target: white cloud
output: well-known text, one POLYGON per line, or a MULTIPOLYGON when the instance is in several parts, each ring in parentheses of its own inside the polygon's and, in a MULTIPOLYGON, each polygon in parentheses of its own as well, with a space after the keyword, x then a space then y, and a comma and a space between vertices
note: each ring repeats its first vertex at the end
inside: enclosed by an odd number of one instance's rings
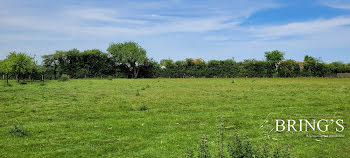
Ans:
POLYGON ((325 31, 327 31, 348 25, 350 25, 350 18, 342 17, 336 17, 338 18, 327 19, 313 20, 315 21, 299 22, 289 23, 284 25, 268 26, 261 26, 250 28, 250 31, 255 35, 253 36, 264 38, 271 38, 289 36, 300 36, 313 34, 325 31))
POLYGON ((120 18, 120 14, 122 14, 117 11, 117 9, 101 8, 73 8, 63 11, 63 16, 67 16, 71 18, 74 18, 78 20, 83 20, 102 21, 118 23, 131 24, 136 24, 140 25, 142 24, 146 24, 147 22, 143 20, 135 20, 127 18, 120 18))
POLYGON ((324 0, 322 1, 321 2, 321 3, 327 6, 332 8, 345 9, 350 9, 350 1, 346 0, 324 0))

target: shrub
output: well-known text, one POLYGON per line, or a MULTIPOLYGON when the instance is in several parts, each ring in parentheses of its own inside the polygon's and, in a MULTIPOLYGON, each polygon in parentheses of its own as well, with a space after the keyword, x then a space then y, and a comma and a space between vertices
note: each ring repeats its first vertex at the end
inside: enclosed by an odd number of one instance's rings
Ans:
POLYGON ((148 110, 148 107, 144 105, 140 107, 140 111, 144 111, 148 110))
POLYGON ((25 130, 20 128, 19 126, 15 125, 14 126, 14 127, 10 129, 9 133, 16 136, 23 137, 28 135, 26 131, 25 130))
POLYGON ((113 80, 113 77, 112 76, 108 76, 107 79, 108 80, 113 80))
POLYGON ((68 81, 69 80, 69 76, 65 74, 62 74, 58 81, 63 82, 68 81))

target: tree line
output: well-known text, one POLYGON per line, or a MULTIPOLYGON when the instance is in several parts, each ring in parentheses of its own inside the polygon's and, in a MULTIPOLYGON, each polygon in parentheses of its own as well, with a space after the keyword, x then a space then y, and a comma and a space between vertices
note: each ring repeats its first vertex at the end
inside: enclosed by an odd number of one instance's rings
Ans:
POLYGON ((350 63, 334 62, 328 64, 316 58, 309 56, 305 56, 304 61, 299 63, 293 60, 284 58, 284 53, 277 50, 269 52, 265 52, 265 60, 248 59, 240 62, 235 61, 234 59, 220 60, 211 60, 207 62, 200 60, 194 60, 189 58, 184 60, 174 61, 170 59, 162 59, 159 63, 148 57, 146 50, 134 42, 126 42, 122 43, 114 43, 109 46, 106 53, 98 49, 86 50, 82 52, 76 49, 65 51, 57 51, 53 54, 42 56, 42 64, 38 64, 34 58, 24 53, 11 52, 4 60, 0 60, 0 73, 6 80, 14 78, 18 81, 26 79, 58 79, 62 74, 67 75, 73 78, 97 78, 111 76, 118 78, 154 78, 158 77, 169 78, 186 78, 191 77, 222 78, 245 77, 332 77, 339 73, 350 72, 350 63))

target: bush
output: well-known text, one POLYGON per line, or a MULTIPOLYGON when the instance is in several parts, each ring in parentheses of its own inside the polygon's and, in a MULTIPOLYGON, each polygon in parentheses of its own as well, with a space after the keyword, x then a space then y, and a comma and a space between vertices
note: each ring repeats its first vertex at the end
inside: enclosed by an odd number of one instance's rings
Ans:
POLYGON ((69 76, 65 74, 62 74, 58 81, 63 82, 68 81, 69 80, 69 76))
POLYGON ((108 76, 107 79, 108 80, 113 80, 113 77, 112 76, 108 76))

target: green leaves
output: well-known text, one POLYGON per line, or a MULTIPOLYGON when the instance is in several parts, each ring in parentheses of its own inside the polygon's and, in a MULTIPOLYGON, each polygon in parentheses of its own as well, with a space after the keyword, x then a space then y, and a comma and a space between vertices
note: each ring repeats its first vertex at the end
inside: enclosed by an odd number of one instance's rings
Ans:
POLYGON ((139 71, 140 66, 144 65, 145 63, 148 59, 146 55, 146 50, 145 50, 136 43, 134 42, 123 42, 125 43, 121 43, 111 44, 107 50, 114 58, 117 63, 117 65, 123 65, 127 67, 126 72, 126 73, 131 74, 132 78, 137 78, 139 71))

